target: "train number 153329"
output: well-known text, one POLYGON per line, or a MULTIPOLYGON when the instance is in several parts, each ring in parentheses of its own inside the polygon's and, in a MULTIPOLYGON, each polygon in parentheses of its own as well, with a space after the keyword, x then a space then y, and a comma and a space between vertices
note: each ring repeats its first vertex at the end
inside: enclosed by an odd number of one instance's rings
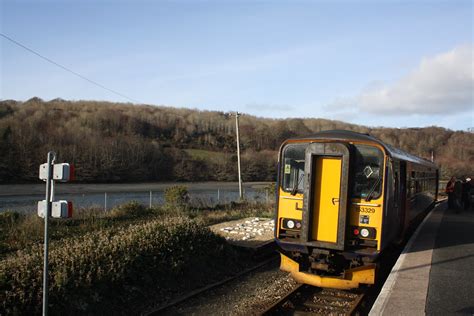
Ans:
POLYGON ((359 210, 359 212, 366 213, 375 213, 376 209, 375 208, 367 207, 360 207, 359 210))

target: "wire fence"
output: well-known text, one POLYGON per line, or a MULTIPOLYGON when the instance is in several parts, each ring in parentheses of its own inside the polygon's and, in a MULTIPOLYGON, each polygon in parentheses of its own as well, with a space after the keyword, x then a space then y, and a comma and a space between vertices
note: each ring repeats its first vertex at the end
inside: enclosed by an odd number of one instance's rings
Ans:
MULTIPOLYGON (((135 201, 145 206, 150 207, 165 205, 164 191, 150 191, 130 192, 107 192, 63 194, 56 194, 55 199, 72 201, 75 208, 96 208, 108 210, 131 201, 135 201)), ((195 192, 189 192, 189 205, 197 207, 213 207, 219 204, 226 204, 239 201, 239 190, 221 189, 214 190, 203 190, 195 192)), ((24 196, 0 196, 0 212, 7 211, 15 211, 24 213, 35 212, 38 201, 44 199, 44 195, 28 195, 24 196)), ((244 189, 244 197, 247 202, 256 202, 267 203, 273 201, 274 195, 268 188, 262 189, 252 189, 244 189)))

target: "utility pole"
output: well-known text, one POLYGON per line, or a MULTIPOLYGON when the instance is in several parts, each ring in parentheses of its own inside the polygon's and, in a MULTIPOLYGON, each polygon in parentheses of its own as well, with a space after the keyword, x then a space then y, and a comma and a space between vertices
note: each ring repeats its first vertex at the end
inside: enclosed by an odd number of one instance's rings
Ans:
POLYGON ((238 119, 240 115, 237 111, 235 114, 236 120, 236 133, 237 149, 238 169, 239 190, 239 197, 241 201, 243 198, 242 182, 241 175, 241 171, 240 152, 240 148, 239 129, 239 121, 238 119))

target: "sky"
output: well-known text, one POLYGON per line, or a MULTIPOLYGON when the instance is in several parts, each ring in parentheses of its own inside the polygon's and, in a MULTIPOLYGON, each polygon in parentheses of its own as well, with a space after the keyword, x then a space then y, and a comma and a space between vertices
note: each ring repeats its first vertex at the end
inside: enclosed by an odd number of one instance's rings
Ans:
POLYGON ((0 33, 74 72, 107 88, 100 87, 42 59, 29 51, 0 36, 0 99, 26 100, 34 96, 47 100, 58 98, 70 100, 101 100, 191 108, 202 110, 237 111, 261 117, 278 118, 294 117, 331 119, 369 126, 402 127, 439 126, 455 130, 464 130, 474 127, 473 1, 198 1, 107 1, 103 0, 23 1, 0 0, 0 33))

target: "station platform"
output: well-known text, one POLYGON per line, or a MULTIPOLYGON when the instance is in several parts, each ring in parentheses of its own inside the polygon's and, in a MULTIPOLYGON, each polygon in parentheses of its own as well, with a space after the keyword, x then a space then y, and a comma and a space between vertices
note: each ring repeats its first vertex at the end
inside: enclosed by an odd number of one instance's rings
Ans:
POLYGON ((474 315, 474 210, 464 211, 458 211, 447 208, 447 202, 443 202, 434 208, 425 218, 411 238, 393 268, 369 314, 369 315, 474 315))

